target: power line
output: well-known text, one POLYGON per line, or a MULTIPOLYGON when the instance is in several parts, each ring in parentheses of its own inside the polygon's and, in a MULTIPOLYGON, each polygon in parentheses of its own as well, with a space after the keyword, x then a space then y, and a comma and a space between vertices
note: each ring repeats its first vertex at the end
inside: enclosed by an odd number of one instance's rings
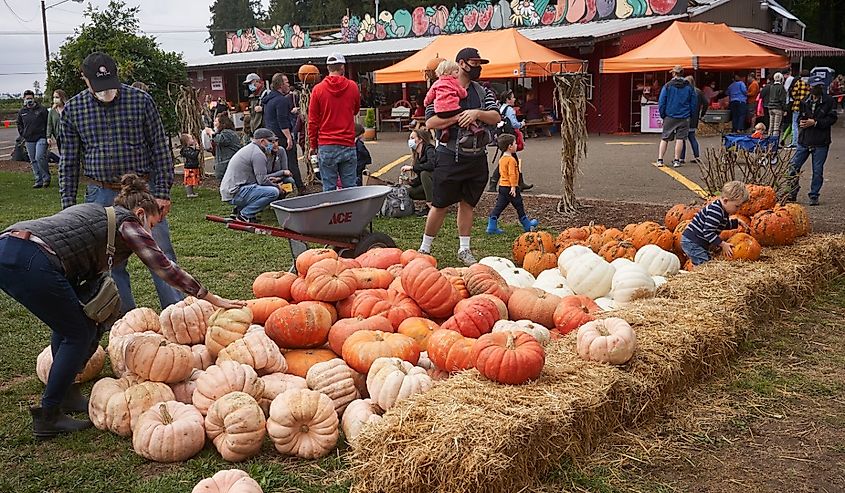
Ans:
POLYGON ((27 27, 25 24, 32 21, 33 19, 26 20, 19 16, 16 12, 9 4, 7 0, 3 0, 3 2, 6 7, 23 27, 27 27))

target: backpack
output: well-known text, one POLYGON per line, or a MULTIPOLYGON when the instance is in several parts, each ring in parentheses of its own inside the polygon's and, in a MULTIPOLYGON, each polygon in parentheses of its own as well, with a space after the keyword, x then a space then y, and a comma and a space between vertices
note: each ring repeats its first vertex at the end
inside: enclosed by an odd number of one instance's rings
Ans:
POLYGON ((506 104, 502 104, 499 111, 501 117, 501 121, 497 124, 494 137, 497 137, 502 134, 507 134, 516 135, 516 131, 511 122, 509 118, 506 117, 506 111, 510 106, 506 104))
POLYGON ((408 187, 404 185, 399 184, 393 186, 391 190, 386 196, 380 212, 383 217, 396 218, 409 216, 414 214, 414 203, 410 196, 408 187))

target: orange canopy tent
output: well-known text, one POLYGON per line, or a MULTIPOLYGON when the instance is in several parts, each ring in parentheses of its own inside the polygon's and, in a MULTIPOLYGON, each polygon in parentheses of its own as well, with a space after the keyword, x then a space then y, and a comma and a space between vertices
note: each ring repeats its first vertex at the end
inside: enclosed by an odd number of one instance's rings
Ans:
POLYGON ((538 77, 561 71, 580 71, 583 66, 583 61, 560 54, 528 39, 515 29, 511 29, 477 32, 464 34, 439 36, 431 44, 407 58, 393 65, 374 72, 375 83, 423 82, 425 69, 428 62, 435 58, 453 59, 463 47, 473 47, 479 50, 481 57, 490 60, 490 64, 483 65, 482 78, 538 77))
POLYGON ((690 69, 721 70, 787 67, 790 62, 789 58, 775 54, 747 40, 724 24, 696 23, 685 23, 676 21, 663 32, 645 44, 619 56, 601 60, 599 70, 603 73, 620 73, 643 72, 668 70, 677 65, 690 69))

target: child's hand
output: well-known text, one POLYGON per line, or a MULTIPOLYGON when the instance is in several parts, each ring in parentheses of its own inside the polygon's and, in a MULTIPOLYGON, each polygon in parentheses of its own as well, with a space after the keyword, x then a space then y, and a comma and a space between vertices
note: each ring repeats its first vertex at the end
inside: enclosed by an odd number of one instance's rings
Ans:
POLYGON ((517 187, 511 187, 509 194, 510 196, 515 197, 517 192, 517 187))
POLYGON ((731 259, 733 255, 732 248, 731 244, 725 241, 723 241, 720 245, 723 254, 726 258, 731 259))

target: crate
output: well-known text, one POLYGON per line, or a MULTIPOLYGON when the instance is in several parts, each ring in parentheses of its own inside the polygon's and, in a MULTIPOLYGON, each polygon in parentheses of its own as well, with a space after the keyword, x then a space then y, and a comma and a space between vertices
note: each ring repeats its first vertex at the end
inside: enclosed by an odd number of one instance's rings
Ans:
POLYGON ((717 123, 725 123, 730 121, 730 114, 729 110, 709 110, 701 119, 703 122, 712 124, 717 123))

